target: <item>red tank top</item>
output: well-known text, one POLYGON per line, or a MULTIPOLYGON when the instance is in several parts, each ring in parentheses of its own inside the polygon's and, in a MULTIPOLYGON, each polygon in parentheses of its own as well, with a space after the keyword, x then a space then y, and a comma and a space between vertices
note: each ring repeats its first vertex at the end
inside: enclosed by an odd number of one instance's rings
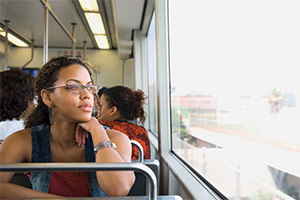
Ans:
POLYGON ((91 195, 89 189, 86 173, 87 172, 53 172, 52 171, 50 180, 49 193, 67 197, 90 197, 91 195))

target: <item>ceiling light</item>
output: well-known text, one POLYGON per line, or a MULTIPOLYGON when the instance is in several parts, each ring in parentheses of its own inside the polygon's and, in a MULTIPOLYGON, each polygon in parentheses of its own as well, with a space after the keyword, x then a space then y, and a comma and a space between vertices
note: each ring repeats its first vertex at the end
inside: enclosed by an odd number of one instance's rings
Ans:
POLYGON ((105 34, 105 31, 102 19, 100 13, 85 13, 85 15, 86 17, 93 34, 105 34))
POLYGON ((99 11, 98 7, 97 2, 96 0, 79 0, 79 2, 81 6, 84 11, 99 11))
MULTIPOLYGON (((8 38, 9 42, 10 42, 19 47, 28 47, 29 45, 24 42, 10 33, 8 33, 8 38)), ((0 35, 4 37, 5 39, 5 36, 6 32, 1 28, 0 29, 0 35)))
POLYGON ((109 46, 107 38, 105 35, 95 35, 95 39, 99 48, 104 49, 109 49, 109 46))

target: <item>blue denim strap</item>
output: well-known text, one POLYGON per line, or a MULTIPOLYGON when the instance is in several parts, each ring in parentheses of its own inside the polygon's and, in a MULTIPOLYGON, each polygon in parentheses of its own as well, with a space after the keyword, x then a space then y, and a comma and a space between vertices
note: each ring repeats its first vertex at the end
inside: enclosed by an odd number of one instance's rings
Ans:
MULTIPOLYGON (((42 125, 36 126, 31 128, 32 144, 32 162, 39 162, 37 163, 46 162, 51 162, 50 138, 50 129, 49 125, 43 124, 42 125)), ((31 172, 31 181, 33 189, 38 191, 45 192, 47 193, 49 189, 51 172, 31 172)))
MULTIPOLYGON (((94 172, 87 172, 87 177, 89 185, 90 191, 92 197, 103 197, 107 196, 102 190, 98 184, 98 183, 95 170, 94 172)), ((92 138, 90 134, 86 141, 85 148, 85 161, 88 162, 95 162, 94 147, 92 138)), ((103 126, 106 131, 108 128, 109 127, 103 126)))

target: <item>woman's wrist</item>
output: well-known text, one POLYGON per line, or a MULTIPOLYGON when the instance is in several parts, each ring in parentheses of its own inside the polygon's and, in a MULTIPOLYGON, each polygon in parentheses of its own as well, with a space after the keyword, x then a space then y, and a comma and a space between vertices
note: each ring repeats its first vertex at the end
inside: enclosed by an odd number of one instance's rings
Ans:
POLYGON ((99 126, 95 127, 93 127, 90 133, 93 139, 93 140, 96 144, 102 141, 109 140, 109 138, 107 134, 105 129, 104 128, 100 123, 99 126))

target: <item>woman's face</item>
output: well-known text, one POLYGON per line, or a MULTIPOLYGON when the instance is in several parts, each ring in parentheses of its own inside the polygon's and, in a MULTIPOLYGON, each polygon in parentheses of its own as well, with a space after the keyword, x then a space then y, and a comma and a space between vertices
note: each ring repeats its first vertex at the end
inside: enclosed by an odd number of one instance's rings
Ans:
MULTIPOLYGON (((94 106, 94 101, 93 94, 89 92, 85 87, 82 92, 83 93, 78 94, 73 92, 65 86, 63 87, 59 87, 54 89, 50 95, 54 105, 54 113, 55 119, 67 121, 76 123, 89 121, 91 119, 92 109, 93 104, 94 106)), ((53 86, 61 85, 66 83, 69 85, 77 84, 78 85, 92 85, 92 81, 88 71, 82 66, 78 64, 74 64, 60 70, 58 75, 58 79, 53 86)))
POLYGON ((98 119, 98 120, 103 121, 107 121, 105 120, 111 121, 109 120, 114 120, 113 117, 113 112, 112 114, 113 108, 114 107, 110 107, 108 102, 107 101, 105 97, 105 94, 103 94, 102 96, 101 94, 100 101, 100 115, 98 119))

